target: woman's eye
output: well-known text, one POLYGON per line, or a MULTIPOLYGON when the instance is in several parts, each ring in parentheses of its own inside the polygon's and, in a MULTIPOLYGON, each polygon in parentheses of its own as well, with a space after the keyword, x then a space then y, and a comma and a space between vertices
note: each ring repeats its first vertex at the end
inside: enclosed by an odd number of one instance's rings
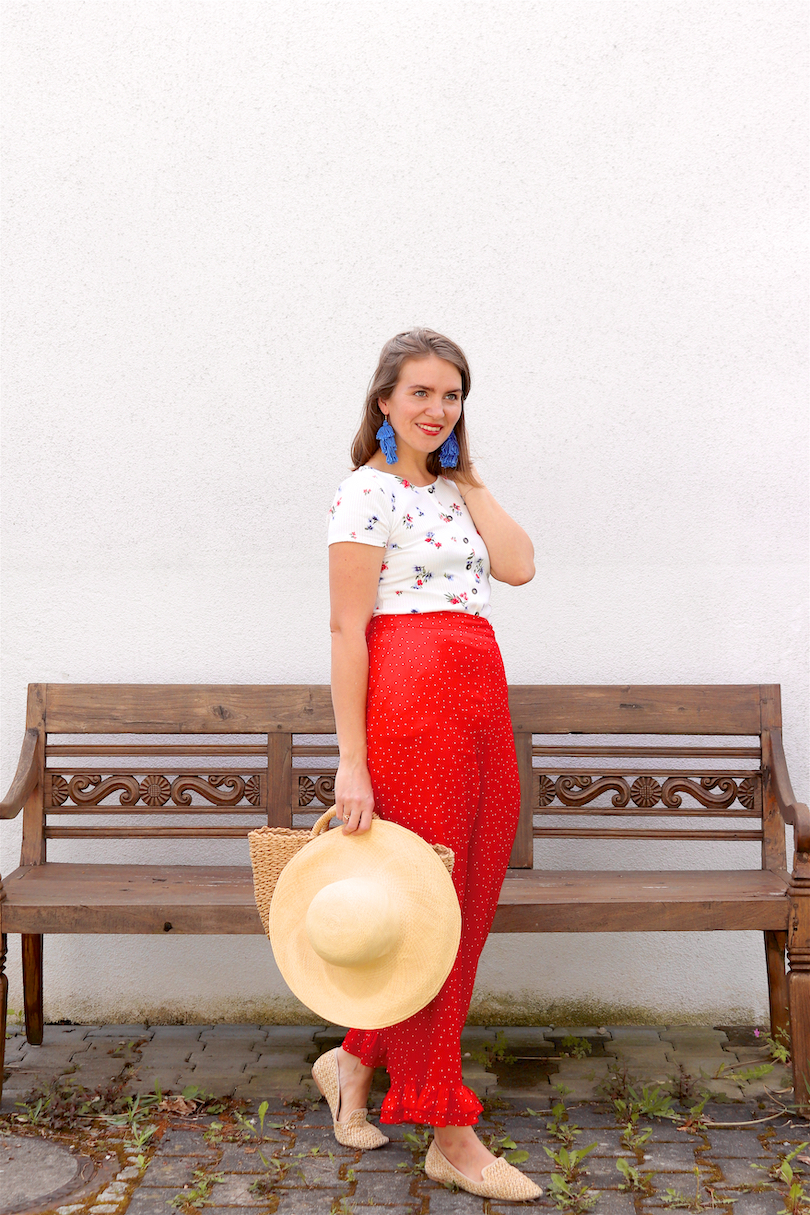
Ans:
POLYGON ((415 394, 416 396, 425 395, 425 394, 424 390, 416 390, 415 394))

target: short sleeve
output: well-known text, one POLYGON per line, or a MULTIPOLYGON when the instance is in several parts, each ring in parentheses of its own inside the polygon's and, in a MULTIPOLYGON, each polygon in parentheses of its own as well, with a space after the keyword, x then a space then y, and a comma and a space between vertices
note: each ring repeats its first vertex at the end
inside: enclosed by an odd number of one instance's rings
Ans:
POLYGON ((346 541, 385 547, 388 541, 390 530, 391 505, 384 488, 374 475, 359 470, 339 486, 329 513, 328 534, 328 545, 346 541))

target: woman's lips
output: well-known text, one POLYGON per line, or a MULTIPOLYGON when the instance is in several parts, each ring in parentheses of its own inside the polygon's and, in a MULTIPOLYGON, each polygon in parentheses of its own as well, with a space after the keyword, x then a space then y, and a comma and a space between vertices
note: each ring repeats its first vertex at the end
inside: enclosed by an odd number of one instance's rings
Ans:
POLYGON ((431 437, 434 437, 441 432, 443 426, 439 425, 430 427, 423 424, 417 424, 418 428, 431 437))

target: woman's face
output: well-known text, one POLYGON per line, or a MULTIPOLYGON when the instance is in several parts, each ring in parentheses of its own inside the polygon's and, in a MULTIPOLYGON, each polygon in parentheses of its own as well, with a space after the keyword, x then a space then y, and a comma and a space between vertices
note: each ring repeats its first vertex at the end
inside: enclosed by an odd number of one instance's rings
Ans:
POLYGON ((424 455, 437 450, 449 435, 459 418, 462 408, 462 389, 461 372, 451 363, 432 354, 424 357, 407 359, 402 365, 396 386, 387 400, 380 400, 380 407, 387 416, 396 434, 398 450, 401 443, 424 455))

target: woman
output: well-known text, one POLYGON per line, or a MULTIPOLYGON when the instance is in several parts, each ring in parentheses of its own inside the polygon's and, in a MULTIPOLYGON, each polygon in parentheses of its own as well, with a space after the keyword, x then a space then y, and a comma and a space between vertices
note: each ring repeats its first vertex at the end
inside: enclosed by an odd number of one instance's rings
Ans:
POLYGON ((315 1080, 330 1102, 337 1136, 358 1146, 381 1146, 388 1139, 364 1120, 374 1066, 387 1066, 392 1083, 382 1107, 381 1121, 431 1124, 435 1135, 426 1163, 427 1175, 485 1196, 509 1197, 516 1185, 522 1198, 539 1196, 539 1188, 480 1143, 473 1129, 483 1106, 462 1082, 460 1037, 470 1003, 477 964, 495 912, 518 821, 520 792, 503 665, 488 618, 489 575, 516 586, 534 577, 533 544, 482 484, 469 459, 464 411, 471 380, 466 358, 457 344, 429 329, 416 329, 396 336, 385 345, 368 391, 363 421, 351 449, 355 471, 338 487, 329 523, 333 698, 340 754, 335 786, 335 810, 347 834, 368 831, 373 812, 455 852, 453 880, 462 910, 462 936, 454 967, 439 994, 421 1012, 386 1030, 349 1032, 341 1048, 321 1057, 314 1070, 315 1080))

